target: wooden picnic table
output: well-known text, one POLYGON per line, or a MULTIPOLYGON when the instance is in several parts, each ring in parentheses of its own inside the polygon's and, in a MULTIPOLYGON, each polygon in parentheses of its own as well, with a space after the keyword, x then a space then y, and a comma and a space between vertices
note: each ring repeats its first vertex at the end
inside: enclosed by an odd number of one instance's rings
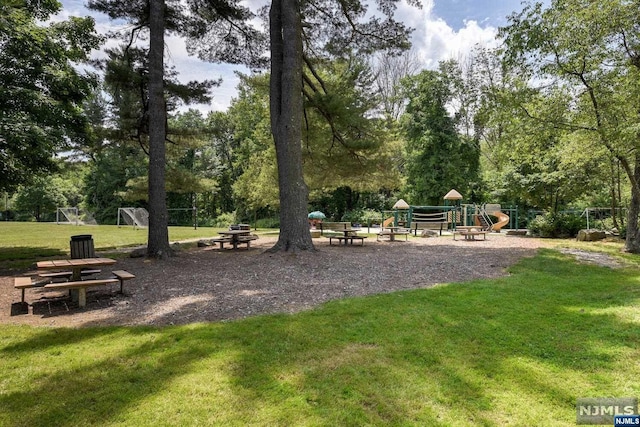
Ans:
POLYGON ((364 240, 367 236, 357 236, 357 229, 345 228, 346 229, 334 230, 337 231, 341 231, 343 234, 343 236, 329 236, 330 244, 332 246, 332 239, 337 239, 341 244, 343 240, 345 247, 349 242, 353 245, 353 240, 360 240, 364 245, 364 240))
MULTIPOLYGON (((118 272, 123 274, 128 277, 121 277, 116 274, 117 278, 89 280, 82 281, 82 269, 112 265, 116 263, 115 259, 100 257, 102 258, 87 258, 40 261, 36 263, 38 270, 53 271, 70 271, 72 272, 69 282, 45 284, 44 287, 50 289, 68 289, 71 295, 73 301, 77 301, 80 307, 86 306, 86 292, 88 287, 120 282, 120 287, 122 291, 122 281, 135 277, 129 273, 124 271, 118 272)), ((24 291, 23 293, 23 302, 24 300, 24 291)))
POLYGON ((464 229, 462 230, 453 232, 453 239, 456 240, 456 235, 463 235, 465 240, 476 240, 476 236, 482 236, 484 241, 485 239, 486 241, 486 235, 487 231, 470 229, 466 230, 464 229))
POLYGON ((408 237, 407 237, 410 232, 409 230, 405 230, 405 228, 404 227, 396 226, 385 226, 387 227, 383 227, 382 231, 379 233, 378 237, 385 236, 389 236, 389 241, 395 241, 395 236, 398 235, 405 235, 405 237, 406 241, 408 237))
POLYGON ((226 236, 231 237, 231 241, 233 248, 233 249, 237 249, 238 243, 240 243, 240 241, 239 237, 242 236, 249 236, 251 232, 251 230, 247 230, 235 229, 233 230, 219 231, 218 233, 224 236, 226 236))
POLYGON ((82 269, 102 266, 112 265, 116 263, 116 259, 106 258, 82 258, 78 259, 50 260, 37 262, 37 266, 38 270, 68 270, 72 271, 71 281, 76 281, 81 280, 82 276, 81 275, 82 269))

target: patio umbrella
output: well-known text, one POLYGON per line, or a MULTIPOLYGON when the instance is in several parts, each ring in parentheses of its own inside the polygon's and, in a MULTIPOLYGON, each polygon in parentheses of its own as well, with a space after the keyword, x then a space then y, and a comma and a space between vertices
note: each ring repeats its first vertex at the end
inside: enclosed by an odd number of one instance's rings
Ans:
POLYGON ((314 211, 308 214, 308 219, 324 219, 326 218, 325 214, 319 211, 314 211))

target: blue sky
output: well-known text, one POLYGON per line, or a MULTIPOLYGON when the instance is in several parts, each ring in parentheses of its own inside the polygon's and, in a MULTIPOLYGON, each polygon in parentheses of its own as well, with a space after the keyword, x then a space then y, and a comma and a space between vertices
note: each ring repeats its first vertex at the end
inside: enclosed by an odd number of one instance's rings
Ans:
MULTIPOLYGON (((434 69, 439 61, 453 58, 460 59, 476 45, 491 47, 496 45, 495 37, 498 27, 507 24, 506 17, 514 11, 519 11, 523 8, 519 0, 422 0, 423 8, 418 10, 405 4, 400 4, 395 17, 415 29, 412 40, 414 52, 425 69, 434 69)), ((233 72, 239 68, 228 65, 205 63, 187 55, 183 42, 175 38, 167 40, 166 60, 176 67, 183 81, 222 78, 223 82, 221 87, 214 89, 214 99, 211 105, 194 106, 204 112, 215 110, 225 110, 236 92, 237 79, 233 72)), ((95 18, 97 30, 106 32, 113 24, 103 15, 88 11, 84 6, 86 0, 61 0, 64 8, 60 18, 65 19, 69 16, 81 16, 89 14, 95 18)), ((254 4, 259 2, 263 5, 266 0, 247 0, 254 4)))
POLYGON ((519 0, 435 0, 433 10, 433 15, 440 17, 455 30, 458 31, 465 26, 465 21, 477 21, 480 25, 495 26, 504 26, 507 22, 506 17, 514 11, 519 11, 523 8, 519 0))

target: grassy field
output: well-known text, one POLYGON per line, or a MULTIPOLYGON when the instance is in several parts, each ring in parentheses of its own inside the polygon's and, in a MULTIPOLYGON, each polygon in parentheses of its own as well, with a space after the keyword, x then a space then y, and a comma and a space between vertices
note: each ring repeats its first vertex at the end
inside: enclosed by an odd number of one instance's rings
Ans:
POLYGON ((640 287, 638 266, 614 269, 579 264, 554 250, 544 250, 535 258, 525 259, 513 268, 509 277, 332 302, 314 310, 293 315, 260 316, 239 321, 163 328, 125 327, 70 329, 0 326, 0 426, 57 426, 290 425, 551 426, 575 426, 577 397, 636 397, 640 395, 640 287))
MULTIPOLYGON (((147 229, 135 229, 130 226, 119 227, 108 225, 90 226, 58 225, 54 223, 14 222, 0 222, 0 264, 9 264, 20 266, 19 262, 6 262, 23 260, 31 262, 35 259, 45 257, 68 256, 70 236, 84 234, 92 234, 96 250, 103 251, 130 246, 145 245, 147 241, 147 229)), ((188 239, 212 237, 217 236, 218 229, 207 227, 202 227, 195 230, 191 227, 169 227, 169 235, 170 241, 179 241, 188 239)))

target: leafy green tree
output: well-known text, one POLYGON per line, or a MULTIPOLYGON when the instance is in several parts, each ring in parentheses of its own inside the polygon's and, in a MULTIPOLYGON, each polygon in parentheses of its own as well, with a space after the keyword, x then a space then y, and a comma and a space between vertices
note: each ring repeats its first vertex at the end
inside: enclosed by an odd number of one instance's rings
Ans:
POLYGON ((101 39, 95 35, 93 18, 71 18, 66 21, 47 24, 41 24, 61 10, 61 4, 55 0, 38 1, 15 0, 0 2, 0 191, 12 190, 19 184, 28 183, 33 176, 55 170, 54 154, 60 150, 87 143, 89 138, 86 119, 81 108, 82 103, 90 94, 95 78, 77 70, 74 65, 86 61, 91 50, 99 46, 101 39))
POLYGON ((554 0, 546 10, 542 4, 528 3, 522 12, 510 17, 510 25, 500 30, 506 41, 506 62, 528 64, 535 78, 529 84, 547 84, 552 79, 566 88, 573 97, 571 105, 574 113, 569 123, 555 123, 573 132, 579 140, 595 142, 608 151, 611 157, 619 161, 631 185, 631 201, 628 212, 626 250, 640 254, 640 230, 638 226, 640 207, 640 142, 638 130, 640 101, 640 28, 637 24, 638 1, 616 0, 603 3, 584 0, 554 0))
POLYGON ((52 177, 36 177, 31 185, 20 188, 15 196, 15 210, 29 212, 36 221, 42 220, 42 215, 56 212, 57 207, 67 206, 68 204, 62 190, 63 184, 63 180, 58 176, 52 177))
POLYGON ((311 191, 330 191, 346 186, 359 192, 376 191, 382 188, 399 188, 400 177, 396 154, 399 150, 400 141, 388 130, 388 121, 373 116, 373 112, 379 111, 382 102, 375 90, 375 77, 369 65, 357 57, 344 60, 330 61, 314 67, 315 80, 322 83, 318 85, 306 77, 303 92, 305 96, 303 135, 303 169, 305 181, 311 191))
POLYGON ((408 79, 406 83, 408 102, 403 120, 407 140, 406 191, 413 204, 442 205, 443 197, 450 189, 455 188, 463 195, 468 192, 471 183, 477 180, 479 163, 479 150, 474 144, 465 144, 456 129, 455 120, 448 114, 447 107, 451 94, 446 76, 436 71, 424 71, 417 75, 408 79))
POLYGON ((316 63, 313 58, 337 59, 351 54, 368 55, 379 50, 392 50, 397 52, 409 47, 408 36, 411 31, 393 19, 395 0, 378 2, 379 14, 368 14, 367 7, 359 1, 311 1, 302 3, 292 0, 272 0, 269 11, 271 64, 270 83, 270 102, 271 128, 276 149, 280 204, 280 232, 278 241, 272 251, 314 250, 307 222, 308 188, 304 180, 302 164, 303 160, 301 147, 303 110, 303 80, 308 83, 314 81, 322 87, 322 78, 318 78, 319 74, 314 72, 316 63), (303 71, 303 65, 309 69, 309 75, 303 71))
MULTIPOLYGON (((237 2, 213 2, 197 0, 191 0, 188 5, 191 9, 187 12, 184 4, 176 0, 139 0, 128 2, 123 2, 116 0, 90 0, 89 7, 109 14, 112 19, 125 19, 134 25, 130 33, 129 42, 123 51, 126 57, 137 34, 149 31, 149 46, 148 55, 142 55, 142 60, 148 63, 146 76, 148 92, 142 92, 141 113, 138 123, 139 136, 148 136, 149 150, 149 174, 148 179, 149 201, 149 234, 147 256, 162 258, 171 254, 168 238, 168 215, 166 203, 165 172, 165 141, 167 137, 166 118, 167 112, 164 97, 165 79, 163 53, 165 31, 197 38, 206 38, 209 42, 218 44, 221 49, 213 49, 208 51, 211 60, 243 60, 234 56, 243 54, 242 59, 252 56, 239 47, 251 47, 253 42, 252 36, 258 34, 246 23, 252 16, 245 7, 239 6, 237 2), (234 53, 230 54, 226 47, 231 47, 234 53)), ((194 89, 194 84, 181 94, 192 98, 194 90, 210 89, 211 83, 205 83, 194 89)))
POLYGON ((137 198, 127 194, 127 183, 147 173, 147 163, 148 159, 143 152, 130 145, 111 146, 93 154, 84 183, 85 202, 88 210, 92 211, 97 222, 101 224, 116 224, 118 208, 123 207, 126 199, 126 205, 142 206, 146 207, 146 190, 144 196, 137 198))
MULTIPOLYGON (((381 188, 398 186, 401 180, 394 157, 400 149, 400 139, 395 139, 385 128, 385 121, 369 117, 368 113, 379 106, 377 97, 369 89, 373 79, 368 67, 360 61, 337 61, 315 68, 323 83, 322 88, 303 87, 306 95, 303 126, 303 176, 315 199, 342 187, 349 187, 349 191, 377 191, 381 188), (331 116, 331 121, 327 120, 326 115, 331 116)), ((239 204, 246 203, 250 211, 265 207, 273 209, 280 207, 277 185, 277 165, 269 124, 267 76, 242 77, 239 95, 233 102, 228 112, 233 128, 233 143, 229 143, 227 152, 232 158, 232 168, 240 173, 234 186, 235 199, 239 204)))

